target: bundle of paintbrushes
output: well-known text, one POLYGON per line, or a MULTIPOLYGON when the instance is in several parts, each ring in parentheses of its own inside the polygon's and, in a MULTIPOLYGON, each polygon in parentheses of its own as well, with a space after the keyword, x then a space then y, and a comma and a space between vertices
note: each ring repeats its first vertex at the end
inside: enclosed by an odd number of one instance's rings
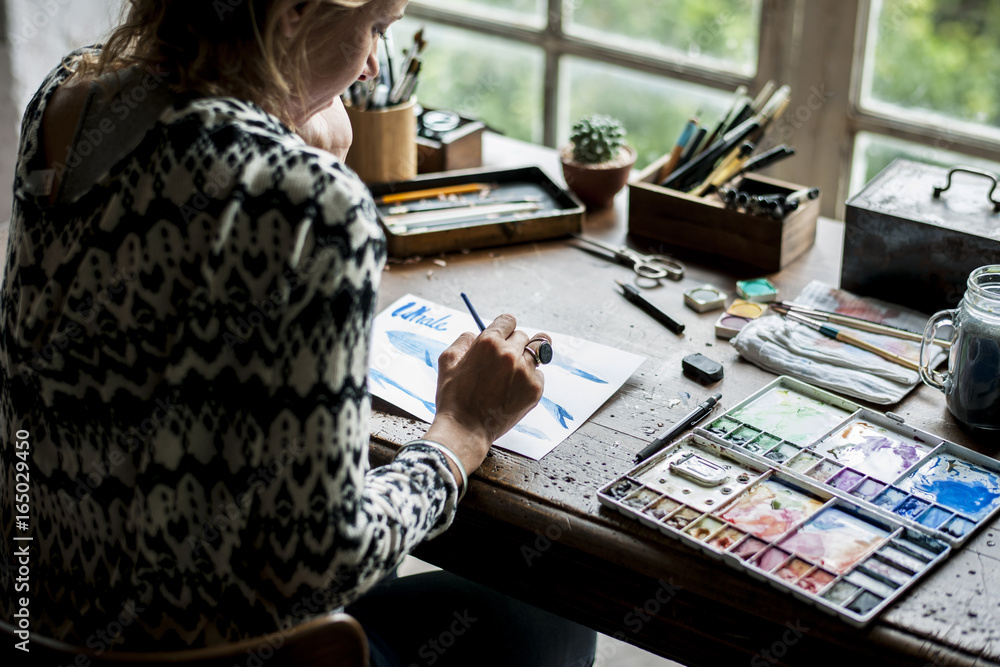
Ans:
POLYGON ((736 89, 732 104, 712 128, 701 124, 700 110, 684 127, 667 161, 660 170, 657 180, 661 186, 701 196, 710 194, 741 175, 761 169, 794 154, 794 149, 783 144, 766 151, 755 154, 768 130, 779 120, 789 105, 791 89, 786 85, 776 89, 775 83, 771 81, 766 84, 755 98, 748 97, 746 85, 736 89))
POLYGON ((365 111, 394 106, 410 100, 415 91, 422 62, 422 56, 426 43, 422 28, 415 33, 413 43, 407 51, 399 70, 394 65, 394 49, 392 39, 388 29, 383 36, 384 48, 380 50, 380 67, 378 77, 369 82, 355 82, 343 95, 344 104, 365 111))
MULTIPOLYGON (((890 404, 900 401, 919 381, 918 368, 920 344, 926 316, 895 305, 856 296, 814 280, 793 302, 770 304, 771 315, 762 317, 746 324, 731 342, 744 358, 772 372, 791 376, 851 396, 879 404, 890 404)), ((945 358, 944 345, 934 347, 929 364, 932 369, 945 358)))

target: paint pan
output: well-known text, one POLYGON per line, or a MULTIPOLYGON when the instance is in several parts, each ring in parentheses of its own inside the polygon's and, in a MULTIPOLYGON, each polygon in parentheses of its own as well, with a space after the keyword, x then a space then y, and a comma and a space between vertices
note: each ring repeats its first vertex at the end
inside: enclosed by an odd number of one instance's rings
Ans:
POLYGON ((808 451, 804 450, 801 451, 793 458, 786 463, 786 467, 797 472, 806 472, 820 460, 820 457, 808 451))
POLYGON ((738 294, 745 300, 758 303, 768 303, 777 300, 778 294, 778 289, 767 278, 757 278, 755 279, 737 281, 736 285, 738 294))
POLYGON ((817 594, 827 587, 831 582, 835 580, 836 575, 824 570, 817 568, 812 572, 803 577, 796 582, 798 586, 807 592, 817 594))
POLYGON ((735 337, 748 322, 758 318, 765 313, 767 309, 766 305, 755 303, 741 299, 736 299, 719 318, 715 324, 716 337, 727 339, 735 337))
POLYGON ((673 514, 664 519, 664 525, 680 531, 693 521, 699 517, 702 513, 690 507, 685 506, 673 514))
POLYGON ((772 449, 765 454, 765 458, 770 459, 778 463, 784 463, 798 454, 801 449, 789 443, 782 443, 782 444, 772 449))
POLYGON ((709 540, 709 545, 721 551, 726 551, 739 541, 745 534, 729 525, 709 540))
POLYGON ((635 509, 639 509, 659 499, 662 494, 647 488, 642 488, 623 499, 624 504, 635 509))
POLYGON ((828 460, 824 460, 816 465, 813 469, 809 471, 808 476, 819 482, 825 482, 835 476, 839 471, 843 469, 840 465, 828 460))
POLYGON ((780 549, 771 547, 765 550, 757 557, 755 564, 761 569, 767 572, 771 572, 780 567, 788 560, 790 554, 780 549))
POLYGON ((799 558, 793 558, 779 570, 776 573, 778 577, 792 583, 794 583, 809 571, 813 569, 813 564, 799 558))
POLYGON ((867 501, 873 500, 885 488, 885 484, 873 479, 867 478, 853 490, 850 494, 867 501))
POLYGON ((656 521, 660 521, 664 519, 682 504, 668 497, 664 497, 646 509, 645 514, 656 521))
POLYGON ((724 526, 723 522, 711 516, 706 516, 687 527, 684 532, 689 535, 694 539, 701 541, 706 540, 724 526))
POLYGON ((699 313, 707 312, 720 309, 725 307, 726 295, 725 293, 713 285, 706 284, 691 289, 684 292, 684 301, 687 306, 699 313))

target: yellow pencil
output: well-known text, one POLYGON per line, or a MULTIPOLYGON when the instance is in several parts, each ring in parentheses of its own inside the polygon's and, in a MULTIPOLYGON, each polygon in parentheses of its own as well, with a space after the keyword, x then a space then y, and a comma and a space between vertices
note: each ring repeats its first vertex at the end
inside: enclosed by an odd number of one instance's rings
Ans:
POLYGON ((385 204, 402 202, 444 196, 455 194, 465 194, 490 190, 496 186, 484 183, 469 183, 464 184, 404 192, 385 195, 380 197, 375 200, 377 204, 385 204))

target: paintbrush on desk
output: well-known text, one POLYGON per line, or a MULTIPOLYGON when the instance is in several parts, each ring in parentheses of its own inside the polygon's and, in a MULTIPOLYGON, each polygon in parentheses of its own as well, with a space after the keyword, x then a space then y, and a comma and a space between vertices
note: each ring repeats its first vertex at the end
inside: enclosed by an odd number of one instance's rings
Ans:
MULTIPOLYGON (((859 330, 919 343, 924 338, 922 334, 856 317, 827 311, 818 310, 783 301, 770 304, 772 309, 780 313, 791 312, 806 316, 810 318, 850 327, 859 330)), ((950 341, 936 339, 936 343, 946 348, 950 346, 950 341)))
POLYGON ((786 318, 804 325, 819 332, 825 336, 843 343, 865 350, 911 370, 918 371, 920 366, 911 360, 860 339, 831 326, 798 314, 793 311, 786 310, 785 312, 778 311, 786 318))

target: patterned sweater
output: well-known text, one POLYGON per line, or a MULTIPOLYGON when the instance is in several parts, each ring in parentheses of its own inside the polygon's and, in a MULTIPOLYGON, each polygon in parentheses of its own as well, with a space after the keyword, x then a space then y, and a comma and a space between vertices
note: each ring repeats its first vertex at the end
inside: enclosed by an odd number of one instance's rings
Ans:
POLYGON ((458 493, 444 456, 426 447, 409 448, 391 465, 368 471, 369 399, 366 378, 371 324, 385 251, 370 195, 357 177, 330 153, 311 148, 281 122, 255 105, 231 98, 175 98, 156 74, 129 73, 113 99, 97 96, 68 156, 61 191, 50 205, 40 121, 54 90, 70 73, 62 65, 46 78, 24 115, 14 191, 15 200, 0 305, 0 560, 0 618, 16 623, 26 598, 31 631, 102 649, 113 645, 131 649, 199 645, 263 634, 345 604, 374 584, 420 542, 448 528, 458 493))

